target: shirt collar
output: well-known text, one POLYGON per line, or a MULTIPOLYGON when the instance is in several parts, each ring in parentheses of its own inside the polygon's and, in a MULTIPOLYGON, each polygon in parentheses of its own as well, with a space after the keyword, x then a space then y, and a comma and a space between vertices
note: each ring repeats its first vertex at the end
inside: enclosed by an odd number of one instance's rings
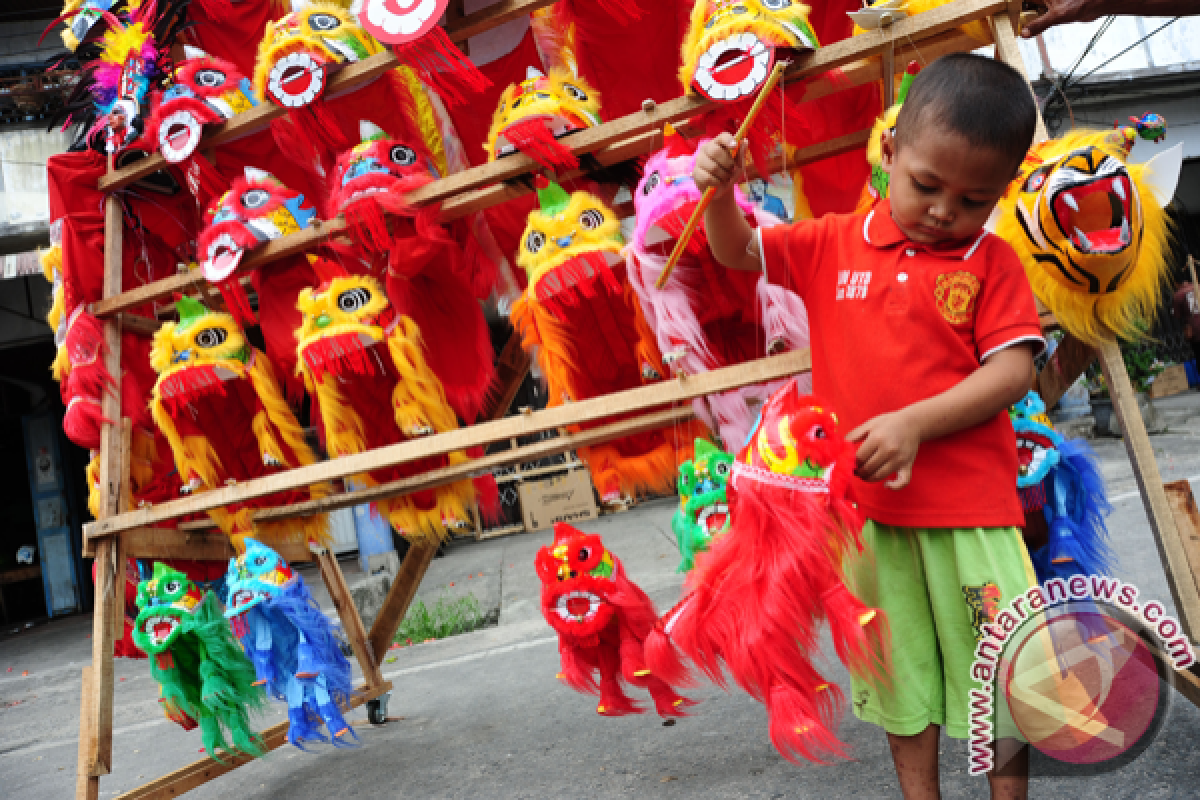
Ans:
POLYGON ((934 245, 929 245, 911 241, 897 226, 891 215, 890 199, 884 199, 868 212, 863 225, 863 240, 877 248, 883 249, 903 244, 941 258, 967 260, 976 250, 988 233, 985 228, 975 236, 968 239, 934 245))

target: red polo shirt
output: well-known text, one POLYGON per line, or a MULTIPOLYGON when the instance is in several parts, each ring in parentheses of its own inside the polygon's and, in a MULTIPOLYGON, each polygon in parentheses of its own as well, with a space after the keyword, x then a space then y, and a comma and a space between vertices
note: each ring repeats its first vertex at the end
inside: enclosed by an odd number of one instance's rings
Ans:
MULTIPOLYGON (((758 230, 767 280, 795 291, 806 303, 811 328, 814 394, 829 400, 838 411, 843 433, 880 414, 900 409, 954 387, 971 374, 993 353, 1024 341, 1044 347, 1035 302, 1019 259, 1008 244, 985 230, 969 241, 934 247, 909 241, 892 220, 888 200, 866 214, 828 215, 816 220, 758 230)), ((886 488, 883 483, 858 483, 859 502, 870 519, 889 525, 949 528, 1023 525, 1024 517, 1016 490, 1017 459, 1014 434, 1007 413, 1001 412, 985 423, 920 446, 909 485, 899 491, 886 488)))

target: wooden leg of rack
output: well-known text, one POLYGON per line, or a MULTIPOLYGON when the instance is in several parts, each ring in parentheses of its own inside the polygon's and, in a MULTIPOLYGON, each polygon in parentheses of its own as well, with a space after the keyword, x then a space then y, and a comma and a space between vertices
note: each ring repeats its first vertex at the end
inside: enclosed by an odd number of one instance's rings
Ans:
POLYGON ((374 652, 381 654, 386 652, 438 548, 436 544, 428 543, 413 543, 407 553, 398 574, 380 611, 376 618, 369 635, 369 642, 374 652))
MULTIPOLYGON (((126 563, 126 548, 122 537, 114 537, 115 547, 115 586, 116 592, 113 608, 113 636, 115 640, 123 638, 125 629, 126 563)), ((120 430, 120 451, 119 456, 120 494, 118 498, 118 513, 128 511, 131 488, 130 478, 131 460, 131 445, 132 423, 129 418, 122 418, 120 430)))
POLYGON ((113 654, 114 642, 112 621, 115 611, 117 590, 124 591, 117 583, 118 574, 115 563, 117 546, 115 537, 99 542, 96 546, 95 571, 95 604, 93 612, 93 628, 92 679, 89 689, 93 696, 88 710, 91 714, 87 772, 94 777, 111 773, 112 753, 112 731, 114 680, 113 654))
POLYGON ((1099 355, 1116 414, 1120 423, 1126 448, 1150 523, 1170 590, 1179 615, 1184 634, 1194 641, 1200 632, 1200 587, 1188 561, 1186 549, 1180 536, 1145 427, 1118 345, 1113 339, 1100 344, 1099 355))
POLYGON ((76 800, 97 800, 99 791, 99 778, 90 774, 89 763, 91 748, 91 740, 94 736, 94 730, 91 726, 93 721, 95 697, 93 690, 93 669, 90 665, 82 668, 81 683, 80 723, 77 767, 76 800))
MULTIPOLYGON (((1017 36, 1019 32, 1019 22, 1006 11, 995 15, 990 19, 995 45, 995 57, 1016 69, 1028 81, 1028 76, 1025 67, 1017 42, 1017 36)), ((1049 137, 1040 113, 1038 113, 1034 139, 1035 143, 1043 141, 1049 137)), ((1032 86, 1029 87, 1032 94, 1032 86)))
POLYGON ((1052 408, 1096 358, 1096 351, 1070 334, 1066 334, 1044 368, 1038 375, 1035 387, 1048 409, 1052 408))
POLYGON ((329 549, 324 549, 316 556, 320 571, 342 623, 343 627, 361 667, 367 686, 374 689, 383 683, 377 652, 370 648, 362 621, 350 595, 344 576, 334 554, 329 549))

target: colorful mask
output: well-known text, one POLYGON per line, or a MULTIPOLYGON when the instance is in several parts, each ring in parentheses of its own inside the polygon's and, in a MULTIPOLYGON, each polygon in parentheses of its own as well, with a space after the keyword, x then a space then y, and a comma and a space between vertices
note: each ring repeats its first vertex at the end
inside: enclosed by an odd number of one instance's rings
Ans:
POLYGON ((204 746, 210 757, 219 760, 218 752, 256 756, 264 755, 261 739, 249 728, 249 713, 264 710, 266 696, 254 685, 255 671, 235 640, 212 592, 202 592, 185 574, 160 563, 155 563, 152 579, 139 583, 136 600, 139 611, 132 636, 136 645, 149 655, 151 674, 158 683, 165 715, 188 730, 200 726, 204 746))
POLYGON ((548 76, 530 66, 525 80, 506 89, 493 116, 485 147, 489 162, 521 150, 548 168, 560 172, 578 168, 579 162, 569 148, 557 141, 571 134, 601 124, 599 94, 584 81, 561 69, 552 69, 548 76))
MULTIPOLYGON (((303 290, 296 303, 303 316, 303 325, 296 333, 300 366, 309 394, 315 399, 326 449, 333 458, 360 453, 437 432, 456 430, 459 423, 445 396, 441 383, 425 362, 420 332, 414 321, 393 311, 380 283, 370 276, 350 276, 328 261, 316 262, 324 280, 316 290, 303 290)), ((416 539, 437 540, 468 526, 468 511, 478 499, 487 508, 492 506, 496 488, 489 476, 474 482, 467 480, 429 490, 382 500, 376 504, 398 533, 416 539)), ((465 453, 454 453, 356 476, 357 481, 370 487, 467 460, 465 453)))
POLYGON ((287 702, 289 713, 288 741, 303 750, 306 743, 331 741, 318 730, 324 722, 335 746, 350 746, 358 739, 342 714, 353 688, 351 666, 340 649, 337 631, 312 597, 303 580, 274 550, 252 539, 245 540, 246 552, 230 560, 227 576, 227 608, 225 615, 254 666, 256 682, 274 697, 287 702))
POLYGON ((253 83, 258 95, 286 108, 294 109, 310 105, 323 93, 331 67, 342 64, 355 63, 380 51, 380 47, 343 8, 331 3, 312 3, 269 24, 259 48, 253 83))
MULTIPOLYGON (((669 124, 664 131, 664 148, 650 157, 634 194, 636 225, 626 256, 629 278, 667 364, 675 374, 696 374, 770 354, 808 346, 807 314, 801 300, 792 292, 767 282, 760 274, 728 270, 717 263, 710 250, 703 222, 697 229, 663 289, 656 287, 669 255, 702 195, 691 178, 695 160, 694 149, 669 124)), ((760 405, 783 381, 765 385, 754 385, 693 401, 696 414, 731 450, 744 442, 760 405)), ((755 210, 738 188, 734 196, 750 224, 768 226, 779 221, 770 215, 755 210)))
MULTIPOLYGON (((186 296, 177 303, 181 321, 165 323, 155 335, 150 361, 159 374, 150 402, 152 417, 169 442, 186 493, 220 487, 315 463, 317 459, 283 396, 269 360, 248 343, 243 332, 230 315, 210 311, 186 296)), ((240 550, 242 538, 254 532, 253 513, 257 508, 302 501, 325 495, 330 488, 323 486, 287 492, 254 501, 211 510, 209 514, 240 550)), ((267 541, 328 542, 328 522, 323 514, 292 521, 269 523, 258 532, 267 541)))
POLYGON ((160 66, 160 55, 151 22, 139 19, 123 26, 111 17, 110 27, 101 40, 103 50, 98 64, 92 67, 93 82, 91 88, 95 106, 96 121, 88 135, 92 147, 106 153, 117 153, 140 137, 144 128, 147 94, 164 76, 160 66))
POLYGON ((772 742, 785 758, 820 761, 845 754, 836 734, 841 693, 812 665, 822 621, 827 619, 838 656, 857 675, 878 679, 886 670, 886 623, 876 610, 865 607, 843 584, 842 559, 862 548, 857 534, 863 522, 849 495, 856 450, 840 436, 836 416, 818 399, 800 395, 794 381, 770 397, 746 446, 738 454, 727 491, 732 518, 728 532, 712 541, 709 552, 700 555, 688 581, 694 590, 661 619, 645 645, 649 669, 674 684, 687 674, 679 650, 722 686, 726 668, 740 686, 766 704, 772 742), (780 557, 763 558, 768 551, 780 557))
MULTIPOLYGON (((540 345, 536 357, 549 386, 550 406, 594 397, 660 380, 665 371, 654 339, 628 281, 620 253, 623 243, 616 215, 595 196, 583 191, 568 195, 560 186, 538 177, 540 209, 530 212, 516 262, 529 273, 528 287, 513 307, 511 317, 527 352, 540 345)), ((676 449, 660 430, 581 450, 604 503, 616 503, 640 489, 674 485, 676 449)), ((692 430, 680 430, 679 450, 687 452, 693 439, 704 434, 701 425, 692 430)))
POLYGON ((998 204, 997 234, 1010 243, 1021 257, 1034 292, 1069 332, 1087 343, 1095 344, 1106 337, 1139 338, 1138 321, 1149 317, 1157 306, 1161 284, 1166 278, 1169 229, 1163 207, 1171 200, 1182 154, 1170 150, 1144 165, 1126 163, 1135 132, 1077 132, 1033 146, 1005 197, 998 204))
POLYGON ((174 85, 164 91, 151 117, 147 131, 149 138, 156 143, 163 157, 170 163, 182 163, 193 155, 202 138, 204 126, 219 124, 258 105, 252 85, 232 63, 211 56, 196 48, 185 45, 186 59, 176 68, 174 85))
POLYGON ((679 469, 678 487, 680 498, 680 507, 673 516, 672 527, 676 535, 682 558, 678 571, 686 573, 693 568, 695 554, 708 550, 712 539, 727 532, 731 528, 726 489, 734 459, 732 455, 719 449, 704 439, 696 439, 693 460, 684 462, 679 469))
POLYGON ((667 683, 645 669, 641 654, 643 641, 652 628, 657 614, 649 597, 626 577, 621 563, 604 546, 599 535, 586 534, 564 523, 555 523, 553 544, 539 549, 534 563, 542 584, 542 614, 559 636, 563 667, 559 677, 577 691, 601 695, 597 713, 611 717, 644 711, 623 692, 620 680, 648 690, 661 717, 685 716, 683 709, 693 703, 677 694, 667 683), (600 678, 598 687, 594 673, 598 670, 600 678))
POLYGON ((1036 392, 1031 391, 1009 411, 1016 437, 1018 462, 1017 488, 1028 520, 1040 512, 1046 520, 1046 543, 1029 551, 1040 584, 1056 577, 1065 579, 1075 575, 1110 575, 1117 561, 1110 544, 1105 518, 1113 510, 1107 499, 1103 477, 1091 448, 1082 440, 1067 439, 1054 430, 1042 400, 1036 392))
POLYGON ((270 241, 311 226, 316 220, 316 212, 301 193, 289 189, 268 173, 247 166, 244 177, 234 180, 232 187, 207 211, 207 226, 201 231, 197 243, 205 279, 219 287, 228 307, 243 324, 255 324, 255 317, 237 279, 237 269, 245 254, 270 241))
POLYGON ((789 52, 806 53, 820 46, 808 20, 808 7, 792 0, 696 0, 689 28, 683 43, 683 65, 679 74, 685 90, 694 88, 706 97, 719 102, 734 102, 755 94, 773 68, 777 58, 789 52))

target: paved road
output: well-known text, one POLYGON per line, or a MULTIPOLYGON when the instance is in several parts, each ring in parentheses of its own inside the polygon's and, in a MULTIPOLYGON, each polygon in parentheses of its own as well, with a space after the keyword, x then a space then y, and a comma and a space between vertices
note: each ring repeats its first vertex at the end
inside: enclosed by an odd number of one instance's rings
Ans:
MULTIPOLYGON (((286 747, 195 792, 194 797, 290 798, 409 797, 899 797, 882 733, 848 715, 840 731, 856 760, 825 767, 789 766, 768 744, 763 708, 744 695, 707 687, 692 694, 702 701, 693 717, 666 728, 653 715, 609 720, 593 714, 594 699, 573 693, 554 680, 558 665, 553 635, 539 616, 532 554, 551 537, 545 533, 457 545, 434 563, 421 593, 426 599, 472 590, 486 608, 501 605, 500 627, 390 653, 383 669, 398 688, 388 711, 397 719, 382 727, 368 726, 361 710, 350 715, 363 742, 357 749, 308 754, 286 747)), ((80 667, 90 659, 89 618, 61 620, 0 641, 0 798, 67 798, 73 793, 80 667)), ((1200 712, 1176 695, 1160 738, 1136 761, 1118 773, 1088 779, 1034 778, 1034 797, 1179 798, 1200 796, 1200 712)), ((117 660, 115 772, 101 782, 102 797, 112 797, 198 758, 199 738, 162 719, 145 662, 117 660)), ((668 530, 673 504, 662 501, 592 523, 661 608, 678 597, 677 552, 668 530)), ((1110 522, 1121 562, 1119 576, 1140 586, 1143 595, 1171 601, 1121 442, 1095 441, 1117 509, 1110 522)), ((1200 419, 1153 440, 1165 480, 1200 477, 1200 419)), ((944 740, 941 755, 946 797, 986 797, 985 781, 967 776, 965 745, 944 740)), ((849 685, 845 671, 836 662, 829 671, 841 686, 849 685)), ((263 725, 282 720, 282 710, 275 710, 263 725)))

